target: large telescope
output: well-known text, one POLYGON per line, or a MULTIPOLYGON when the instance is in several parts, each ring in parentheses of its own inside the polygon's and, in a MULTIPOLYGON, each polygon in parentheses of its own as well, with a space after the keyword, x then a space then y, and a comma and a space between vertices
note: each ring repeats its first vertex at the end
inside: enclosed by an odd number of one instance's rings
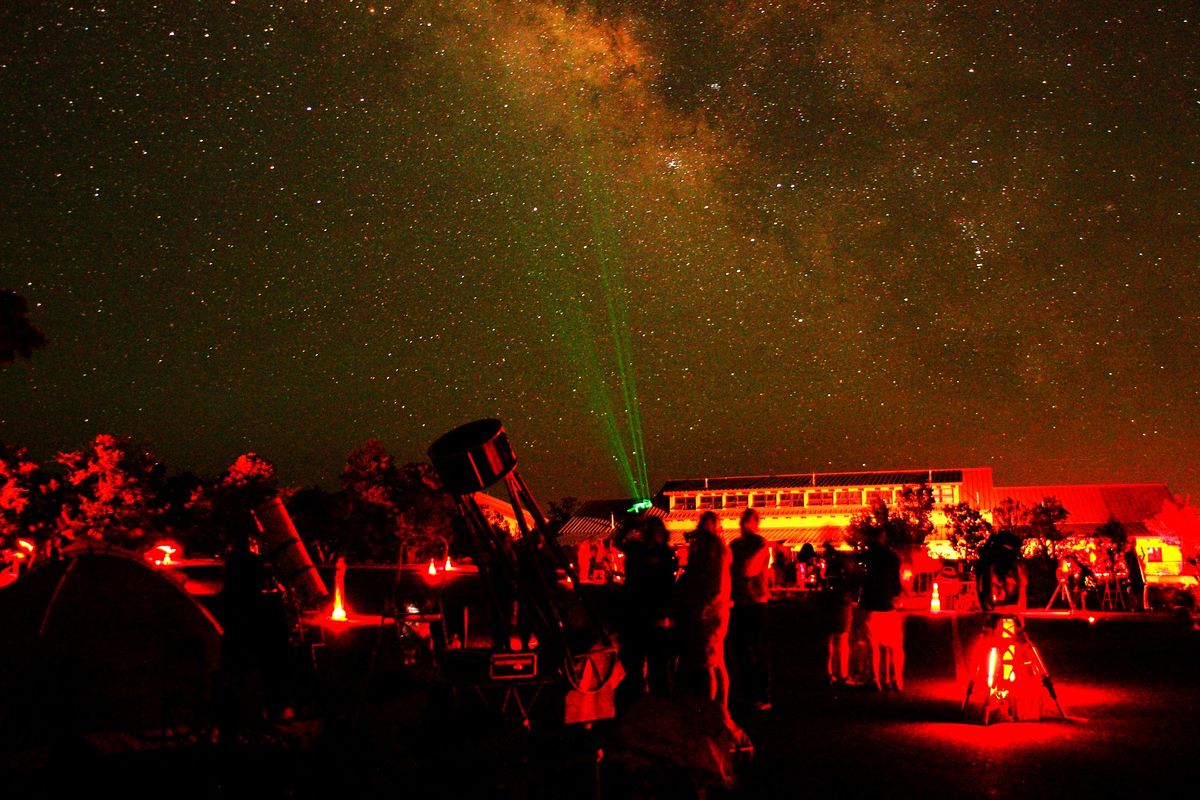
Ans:
POLYGON ((313 607, 327 600, 329 593, 309 555, 281 499, 277 495, 256 507, 252 512, 265 547, 264 555, 269 559, 279 578, 286 586, 296 592, 305 607, 313 607))
POLYGON ((493 614, 493 671, 497 661, 519 657, 512 650, 511 599, 515 599, 520 612, 536 632, 541 652, 560 665, 561 673, 573 691, 591 694, 607 688, 615 662, 610 634, 579 588, 580 581, 517 468, 517 460, 499 419, 484 419, 465 424, 438 438, 428 449, 429 458, 465 520, 493 614), (520 541, 514 543, 488 523, 475 498, 475 494, 503 480, 521 533, 520 541), (560 571, 575 591, 564 593, 558 583, 560 571), (611 659, 611 666, 596 668, 597 659, 611 659), (583 614, 568 614, 565 603, 579 608, 583 614), (567 616, 584 624, 567 629, 567 616))

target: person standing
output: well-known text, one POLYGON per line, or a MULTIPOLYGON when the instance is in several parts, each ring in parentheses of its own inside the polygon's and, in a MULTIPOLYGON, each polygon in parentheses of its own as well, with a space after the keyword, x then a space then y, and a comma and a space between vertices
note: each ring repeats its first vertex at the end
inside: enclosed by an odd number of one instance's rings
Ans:
POLYGON ((1021 542, 1012 532, 1003 530, 992 533, 979 550, 979 557, 976 567, 976 587, 981 611, 988 615, 1022 616, 1026 608, 1027 576, 1021 553, 1021 542))
POLYGON ((900 692, 903 688, 903 675, 905 660, 903 637, 903 620, 896 608, 896 601, 902 591, 899 556, 886 544, 886 534, 881 530, 875 529, 868 532, 867 547, 862 557, 863 575, 859 606, 865 614, 866 628, 875 689, 890 688, 900 692))
POLYGON ((765 540, 758 532, 760 521, 758 511, 747 507, 740 518, 740 535, 731 544, 731 591, 732 605, 729 633, 733 663, 731 674, 731 691, 738 703, 751 705, 758 710, 769 710, 769 669, 767 647, 767 605, 769 598, 770 549, 765 540))
POLYGON ((831 685, 841 685, 846 683, 849 677, 850 659, 850 635, 854 605, 853 569, 849 558, 834 547, 830 542, 826 541, 823 546, 823 565, 825 587, 821 595, 822 615, 827 638, 827 674, 831 685))
POLYGON ((1126 542, 1123 555, 1129 582, 1129 589, 1130 609, 1134 611, 1146 610, 1145 595, 1146 584, 1143 571, 1134 540, 1130 539, 1126 542))
POLYGON ((258 552, 246 530, 232 527, 227 533, 228 542, 223 567, 223 587, 219 597, 220 620, 222 627, 220 682, 218 688, 218 736, 223 745, 234 742, 241 736, 261 732, 270 718, 281 719, 289 716, 288 632, 281 592, 272 577, 265 558, 258 552))
POLYGON ((661 517, 646 517, 635 527, 622 528, 615 537, 613 545, 624 554, 625 579, 621 589, 620 659, 625 676, 617 690, 616 704, 623 709, 646 692, 664 697, 670 690, 670 612, 678 561, 668 543, 668 533, 661 517))
POLYGON ((730 552, 719 533, 719 518, 713 511, 707 511, 701 517, 696 529, 688 535, 687 563, 678 585, 679 609, 678 613, 679 647, 678 682, 680 690, 715 700, 724 709, 728 704, 728 674, 726 669, 724 645, 729 623, 731 589, 730 578, 730 552))

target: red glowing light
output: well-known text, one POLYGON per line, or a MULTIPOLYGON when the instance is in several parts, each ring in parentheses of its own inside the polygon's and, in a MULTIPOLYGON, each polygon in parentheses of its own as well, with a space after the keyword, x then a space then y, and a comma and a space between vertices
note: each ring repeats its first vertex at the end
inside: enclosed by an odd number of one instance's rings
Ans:
POLYGON ((344 595, 344 585, 346 566, 344 558, 339 558, 336 565, 335 580, 335 588, 333 608, 330 617, 331 621, 344 622, 348 620, 348 616, 345 608, 343 599, 344 595))
POLYGON ((153 547, 146 552, 146 558, 152 562, 155 566, 169 566, 174 564, 172 556, 180 549, 171 543, 164 542, 153 547))
POLYGON ((35 548, 34 544, 26 540, 22 539, 17 540, 18 547, 27 552, 30 553, 34 552, 35 548))
POLYGON ((913 571, 910 567, 905 567, 902 571, 902 580, 906 583, 910 583, 913 578, 913 571))
POLYGON ((451 558, 447 555, 443 569, 447 572, 456 570, 452 563, 451 558))
POLYGON ((932 593, 930 603, 930 612, 936 614, 941 612, 941 603, 938 583, 935 581, 932 588, 932 593))
POLYGON ((436 576, 438 574, 436 564, 434 559, 431 559, 427 571, 428 575, 432 577, 436 576))

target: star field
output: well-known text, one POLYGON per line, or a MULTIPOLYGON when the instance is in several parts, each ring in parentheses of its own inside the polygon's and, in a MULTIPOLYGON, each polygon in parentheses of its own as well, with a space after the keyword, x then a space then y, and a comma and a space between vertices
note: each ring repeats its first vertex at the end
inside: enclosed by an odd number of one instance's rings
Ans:
POLYGON ((627 336, 652 487, 673 476, 843 469, 993 465, 1001 482, 1165 481, 1178 491, 1199 492, 1200 285, 1196 159, 1200 150, 1199 11, 1194 4, 1070 3, 1043 9, 1020 3, 620 2, 238 2, 26 5, 0 15, 0 287, 20 290, 50 345, 0 373, 0 437, 46 456, 103 432, 136 435, 172 465, 213 472, 247 449, 274 459, 287 482, 332 482, 350 448, 375 435, 402 458, 418 458, 441 431, 482 415, 504 419, 534 490, 544 498, 625 494, 603 432, 604 396, 620 409, 613 313, 627 336))

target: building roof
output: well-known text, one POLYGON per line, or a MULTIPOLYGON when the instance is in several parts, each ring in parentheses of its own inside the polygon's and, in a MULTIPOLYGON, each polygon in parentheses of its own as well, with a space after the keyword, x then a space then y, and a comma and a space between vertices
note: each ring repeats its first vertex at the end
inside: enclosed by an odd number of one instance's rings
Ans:
MULTIPOLYGON (((623 498, 615 498, 612 499, 586 500, 579 504, 574 516, 588 517, 607 520, 614 518, 618 523, 626 518, 637 516, 629 510, 636 501, 623 498)), ((652 506, 646 513, 665 516, 666 511, 656 506, 652 506), (659 510, 662 514, 656 514, 659 510)))
POLYGON ((974 468, 970 469, 933 469, 921 470, 791 474, 700 478, 669 480, 662 486, 661 493, 666 494, 680 492, 778 490, 786 489, 915 485, 921 483, 963 483, 967 474, 971 472, 971 478, 977 480, 985 477, 990 485, 991 468, 974 468))
POLYGON ((559 544, 565 546, 576 546, 584 541, 588 541, 605 538, 612 534, 614 530, 608 519, 603 520, 589 517, 575 516, 568 520, 558 532, 557 537, 559 544))
POLYGON ((997 502, 991 467, 979 467, 962 469, 963 479, 959 493, 960 500, 969 503, 977 509, 992 509, 997 502))
POLYGON ((1141 484, 1052 485, 1015 487, 995 487, 997 503, 1008 497, 1030 507, 1048 497, 1055 497, 1069 513, 1063 527, 1098 526, 1113 518, 1127 525, 1142 522, 1155 517, 1163 510, 1164 504, 1174 499, 1165 483, 1141 484))
MULTIPOLYGON (((558 531, 558 541, 562 546, 575 546, 584 541, 604 538, 612 534, 616 527, 637 516, 628 510, 634 501, 625 499, 587 501, 580 505, 579 511, 566 522, 558 531)), ((663 518, 667 517, 668 511, 658 506, 652 506, 642 514, 663 518)))

